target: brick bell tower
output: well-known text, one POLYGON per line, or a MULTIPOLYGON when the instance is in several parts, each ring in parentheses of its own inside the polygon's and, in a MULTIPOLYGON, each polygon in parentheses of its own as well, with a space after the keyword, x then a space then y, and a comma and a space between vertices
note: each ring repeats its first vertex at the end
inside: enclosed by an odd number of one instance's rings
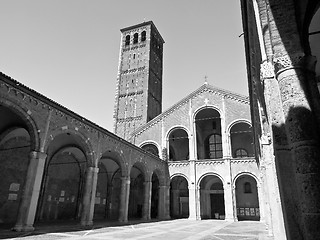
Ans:
POLYGON ((152 21, 148 21, 137 25, 121 29, 121 42, 119 58, 119 63, 117 79, 114 114, 114 133, 125 139, 129 139, 131 133, 140 126, 146 123, 161 113, 162 109, 162 83, 163 61, 163 47, 164 41, 157 29, 152 21))

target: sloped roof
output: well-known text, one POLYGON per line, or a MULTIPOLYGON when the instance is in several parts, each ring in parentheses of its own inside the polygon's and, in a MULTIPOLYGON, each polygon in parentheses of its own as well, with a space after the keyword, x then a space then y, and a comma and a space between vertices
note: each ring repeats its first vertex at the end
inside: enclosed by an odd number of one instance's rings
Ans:
POLYGON ((169 108, 151 120, 147 123, 143 125, 138 128, 131 134, 132 136, 136 135, 152 126, 171 113, 176 109, 188 102, 190 99, 196 96, 205 91, 210 91, 217 94, 236 101, 241 102, 245 104, 250 104, 249 98, 250 97, 239 94, 223 89, 204 83, 203 85, 169 108))

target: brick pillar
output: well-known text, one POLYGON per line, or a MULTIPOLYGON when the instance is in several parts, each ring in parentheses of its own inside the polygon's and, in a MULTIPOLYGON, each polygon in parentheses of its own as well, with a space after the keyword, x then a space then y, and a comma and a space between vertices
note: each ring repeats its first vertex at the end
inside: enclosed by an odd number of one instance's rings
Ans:
POLYGON ((159 197, 158 214, 158 219, 161 220, 165 220, 170 219, 169 210, 170 198, 169 195, 169 186, 165 185, 161 186, 159 186, 159 197))
POLYGON ((145 181, 144 184, 144 199, 143 210, 142 219, 145 220, 150 220, 151 218, 151 197, 152 185, 150 181, 145 181))
POLYGON ((89 226, 93 225, 93 220, 92 222, 94 211, 95 198, 96 190, 97 180, 99 168, 95 167, 88 167, 87 170, 86 179, 83 198, 82 201, 81 221, 81 225, 84 226, 89 226))
POLYGON ((44 170, 45 162, 47 155, 40 152, 32 151, 29 155, 30 162, 29 162, 26 179, 26 184, 25 184, 21 203, 19 209, 18 214, 17 221, 14 228, 15 231, 33 231, 34 229, 33 225, 35 217, 39 195, 41 184, 42 179, 44 170))
POLYGON ((320 230, 319 226, 320 218, 320 175, 319 170, 320 148, 320 133, 319 129, 320 123, 320 97, 317 89, 315 77, 315 61, 314 57, 304 55, 305 50, 302 45, 297 23, 295 1, 283 1, 269 0, 269 9, 268 13, 272 47, 274 56, 273 60, 275 71, 275 75, 278 82, 280 93, 282 110, 285 122, 282 126, 276 125, 273 126, 274 131, 282 129, 285 134, 287 140, 285 143, 276 141, 277 145, 275 151, 279 181, 280 194, 284 205, 286 231, 288 239, 317 239, 320 235, 320 230), (283 14, 284 7, 287 11, 283 14))
POLYGON ((130 178, 128 177, 122 177, 121 180, 120 200, 119 217, 119 221, 122 222, 128 222, 128 210, 129 204, 130 186, 130 178))

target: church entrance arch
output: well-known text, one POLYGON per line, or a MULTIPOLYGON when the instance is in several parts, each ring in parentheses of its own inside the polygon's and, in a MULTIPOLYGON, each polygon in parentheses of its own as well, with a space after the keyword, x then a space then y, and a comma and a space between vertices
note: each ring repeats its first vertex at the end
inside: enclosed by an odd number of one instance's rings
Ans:
POLYGON ((170 212, 171 218, 177 219, 182 218, 188 218, 189 216, 189 194, 188 183, 185 177, 181 176, 175 176, 171 179, 170 188, 170 212))
POLYGON ((117 157, 112 157, 113 153, 110 151, 102 155, 98 165, 99 170, 97 182, 97 186, 95 199, 94 216, 94 220, 102 219, 115 220, 119 218, 120 199, 121 181, 122 172, 117 160, 113 160, 117 157))
POLYGON ((225 208, 224 193, 223 184, 220 178, 214 175, 208 175, 203 178, 200 183, 200 211, 201 219, 225 219, 225 208))
POLYGON ((238 220, 255 220, 259 221, 260 219, 260 211, 259 207, 258 194, 257 183, 254 177, 251 176, 247 174, 243 174, 237 178, 235 184, 236 200, 237 216, 238 220))

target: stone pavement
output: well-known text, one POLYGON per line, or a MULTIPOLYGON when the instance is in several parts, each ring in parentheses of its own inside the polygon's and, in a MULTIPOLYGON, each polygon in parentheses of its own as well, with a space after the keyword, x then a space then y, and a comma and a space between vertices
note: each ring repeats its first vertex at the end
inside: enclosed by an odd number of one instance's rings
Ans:
POLYGON ((103 239, 112 240, 124 240, 124 239, 139 240, 198 240, 272 240, 272 238, 267 236, 266 226, 263 223, 251 221, 230 222, 219 220, 204 220, 200 221, 183 219, 173 220, 157 222, 151 222, 145 223, 133 222, 126 225, 103 226, 107 224, 97 224, 93 227, 85 229, 75 225, 71 226, 59 226, 55 225, 49 226, 40 226, 33 232, 28 233, 24 232, 19 233, 15 232, 0 230, 0 239, 12 239, 35 240, 58 240, 56 239, 74 240, 78 239, 95 240, 103 239))

